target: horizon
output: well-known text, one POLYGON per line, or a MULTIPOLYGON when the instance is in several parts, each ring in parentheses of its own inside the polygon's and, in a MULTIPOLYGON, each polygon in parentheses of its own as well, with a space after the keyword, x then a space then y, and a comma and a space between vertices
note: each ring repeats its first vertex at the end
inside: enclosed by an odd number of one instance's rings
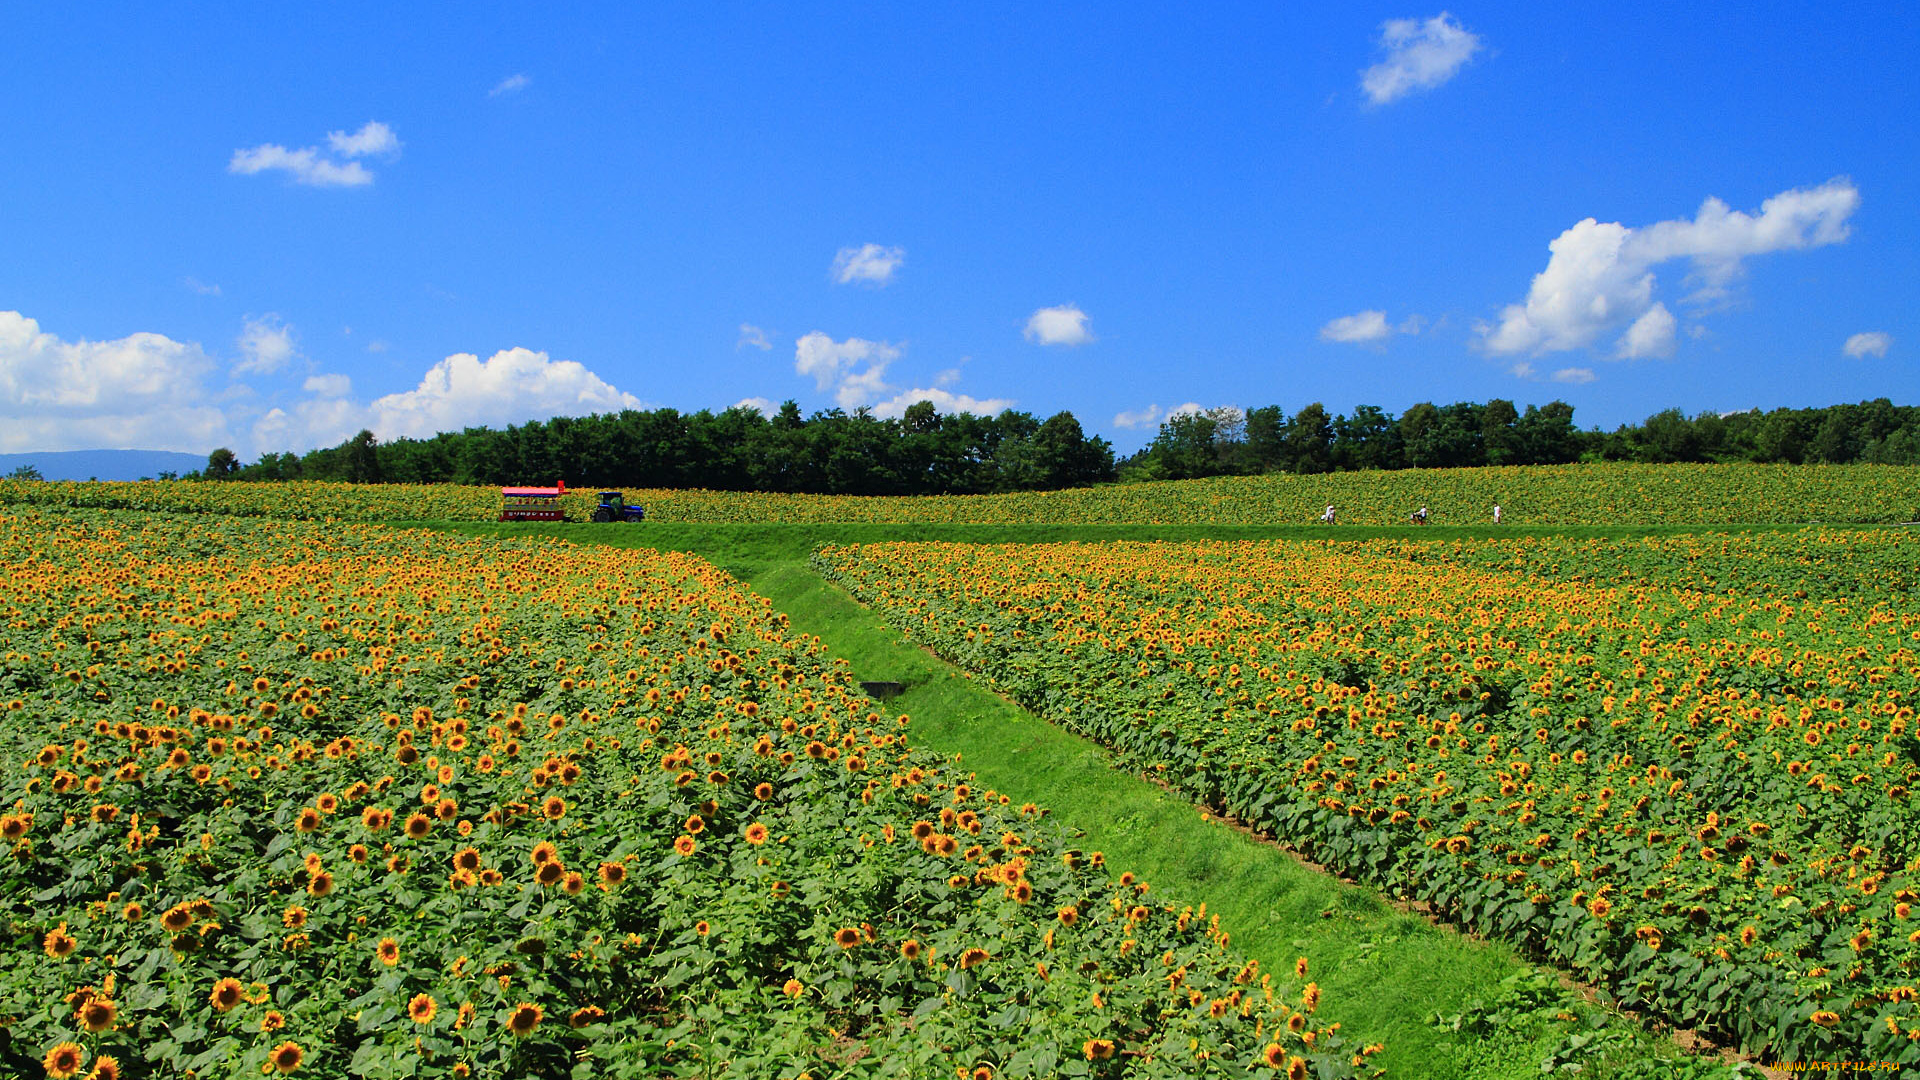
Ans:
POLYGON ((1772 8, 1723 16, 1649 5, 1540 10, 1514 5, 1271 12, 1246 3, 1180 13, 1139 6, 1057 8, 1041 23, 961 11, 391 12, 365 4, 189 24, 162 11, 122 11, 111 24, 57 8, 20 14, 18 34, 39 44, 0 75, 26 151, 0 162, 0 200, 15 256, 0 266, 0 454, 122 448, 259 455, 336 445, 366 427, 383 440, 632 408, 868 408, 884 419, 926 399, 942 411, 1069 413, 1124 456, 1182 408, 1375 404, 1397 416, 1418 401, 1568 402, 1582 430, 1641 423, 1649 416, 1920 399, 1911 352, 1920 234, 1913 82, 1903 59, 1920 34, 1901 5, 1848 6, 1811 22, 1772 8))

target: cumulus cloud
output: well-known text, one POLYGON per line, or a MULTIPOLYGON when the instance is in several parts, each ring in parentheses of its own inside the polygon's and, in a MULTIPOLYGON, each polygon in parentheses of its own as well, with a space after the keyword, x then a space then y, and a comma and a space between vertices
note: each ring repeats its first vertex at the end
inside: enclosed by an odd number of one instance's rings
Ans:
POLYGON ((346 398, 351 392, 351 379, 343 374, 331 374, 323 373, 308 377, 303 384, 303 390, 318 397, 329 399, 346 398))
POLYGON ((242 356, 233 366, 234 373, 271 373, 284 368, 297 352, 293 328, 282 321, 276 314, 270 313, 257 318, 249 317, 235 342, 242 356))
POLYGON ((289 149, 279 144, 271 143, 233 151, 227 171, 241 176, 273 171, 284 172, 299 184, 324 187, 350 187, 370 185, 375 175, 355 158, 370 156, 393 156, 399 153, 400 143, 390 126, 371 120, 356 132, 333 131, 328 134, 328 144, 333 154, 349 160, 341 161, 327 156, 317 147, 289 149))
POLYGON ((936 387, 912 389, 873 405, 873 414, 882 418, 897 418, 903 416, 908 408, 921 401, 931 402, 939 414, 946 415, 968 413, 979 416, 993 416, 1012 407, 1016 403, 1014 399, 978 399, 965 394, 957 394, 936 387))
POLYGON ((771 350, 772 344, 767 334, 763 329, 743 322, 739 327, 739 334, 736 344, 736 350, 745 347, 752 347, 765 351, 771 350))
POLYGON ((846 247, 839 250, 830 269, 833 280, 840 284, 861 283, 878 287, 888 284, 904 261, 906 252, 900 247, 886 247, 872 242, 856 247, 846 247))
POLYGON ((1389 326, 1384 310, 1367 310, 1358 313, 1332 319, 1319 329, 1319 338, 1325 341, 1355 344, 1375 344, 1386 341, 1395 330, 1389 326))
POLYGON ((889 364, 901 355, 901 350, 891 344, 852 337, 837 343, 823 332, 813 331, 796 342, 795 369, 797 373, 814 377, 819 390, 834 388, 837 402, 841 408, 850 410, 873 403, 892 388, 882 381, 889 364))
POLYGON ((1844 354, 1853 358, 1862 358, 1870 356, 1884 358, 1887 354, 1893 340, 1890 334, 1883 331, 1873 331, 1853 334, 1846 341, 1843 347, 1844 354))
POLYGON ((737 409, 749 409, 770 418, 776 415, 780 408, 779 404, 763 396, 754 396, 742 399, 730 407, 737 409))
POLYGON ((1627 327, 1614 352, 1621 357, 1669 354, 1676 320, 1655 297, 1655 266, 1686 258, 1696 290, 1687 299, 1702 302, 1724 296, 1749 257, 1780 251, 1805 249, 1843 242, 1849 234, 1848 219, 1860 202, 1857 189, 1843 177, 1816 187, 1787 190, 1764 201, 1757 215, 1733 210, 1719 198, 1707 198, 1694 218, 1665 221, 1637 228, 1585 218, 1549 243, 1549 263, 1533 280, 1525 302, 1504 307, 1496 324, 1480 326, 1481 344, 1490 353, 1536 355, 1591 346, 1601 335, 1627 327))
POLYGON ((518 92, 532 83, 530 77, 523 73, 518 73, 504 79, 493 87, 489 92, 489 97, 497 97, 518 92))
POLYGON ((220 296, 222 291, 218 284, 204 283, 193 277, 189 276, 183 280, 184 287, 200 295, 220 296))
POLYGON ((1618 344, 1617 356, 1627 359, 1671 356, 1674 351, 1677 321, 1663 303, 1656 302, 1630 325, 1618 344))
POLYGON ((378 155, 389 156, 399 153, 401 144, 389 125, 375 121, 370 121, 355 132, 332 131, 328 135, 328 143, 334 152, 344 157, 353 158, 378 155))
POLYGON ((229 439, 226 414, 207 402, 203 381, 215 366, 198 345, 179 342, 157 333, 136 333, 112 341, 67 341, 41 330, 38 323, 16 311, 0 311, 0 452, 105 448, 173 450, 200 454, 229 439))
POLYGON ((1113 416, 1112 425, 1118 428, 1128 430, 1155 427, 1162 415, 1160 407, 1156 404, 1150 404, 1146 408, 1133 411, 1123 411, 1113 416))
POLYGON ((1089 316, 1075 305, 1068 304, 1038 309, 1029 317, 1024 330, 1024 336, 1028 341, 1047 346, 1078 346, 1095 340, 1089 328, 1089 316))
POLYGON ((1556 382, 1571 384, 1584 384, 1593 382, 1596 377, 1595 373, 1591 368, 1577 367, 1570 367, 1556 370, 1551 377, 1556 382))
POLYGON ((449 355, 428 371, 415 389, 377 398, 367 408, 371 429, 383 439, 404 436, 423 437, 476 425, 500 426, 559 416, 575 416, 645 407, 641 399, 617 389, 576 361, 554 361, 544 352, 516 348, 499 351, 483 362, 474 353, 449 355))
POLYGON ((1379 44, 1386 56, 1362 73, 1361 85, 1370 102, 1376 105, 1388 104, 1414 92, 1434 89, 1448 81, 1482 48, 1481 39, 1444 12, 1427 19, 1394 19, 1382 24, 1379 44))

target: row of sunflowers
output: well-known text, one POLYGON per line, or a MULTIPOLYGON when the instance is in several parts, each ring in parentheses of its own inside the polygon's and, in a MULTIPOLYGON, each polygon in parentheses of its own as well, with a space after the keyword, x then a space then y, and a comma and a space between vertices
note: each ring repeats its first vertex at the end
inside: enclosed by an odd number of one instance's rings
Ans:
POLYGON ((1540 952, 1673 1022, 1719 1033, 1754 1053, 1792 1059, 1920 1061, 1920 817, 1912 803, 1920 766, 1913 711, 1920 675, 1920 608, 1907 588, 1920 558, 1920 536, 1889 530, 1640 539, 1421 542, 1405 539, 1017 546, 892 544, 823 548, 815 565, 916 640, 989 678, 1002 693, 1115 749, 1125 763, 1347 872, 1540 952))
POLYGON ((815 640, 701 559, 530 541, 483 541, 370 527, 14 507, 0 515, 0 829, 10 867, 0 880, 9 946, 0 967, 0 1074, 51 1078, 286 1074, 371 1077, 1232 1076, 1347 1077, 1369 1073, 1368 1054, 1329 1022, 1307 962, 1272 972, 1242 958, 1206 908, 1174 904, 1072 841, 1040 808, 979 787, 952 762, 914 746, 907 717, 882 716, 815 640))
MULTIPOLYGON (((1599 464, 1236 477, 975 496, 868 497, 628 488, 625 501, 646 507, 650 521, 715 523, 1223 524, 1236 525, 1311 524, 1332 505, 1341 524, 1399 525, 1424 506, 1431 524, 1487 525, 1497 504, 1505 523, 1535 525, 1672 525, 1769 522, 1886 523, 1920 519, 1920 466, 1663 465, 1599 464)), ((0 480, 0 503, 228 514, 289 519, 380 520, 494 520, 501 508, 499 488, 446 485, 152 481, 120 483, 0 480)), ((570 520, 586 521, 598 499, 593 491, 573 491, 560 498, 570 520)), ((529 483, 552 483, 551 477, 527 477, 529 483)))

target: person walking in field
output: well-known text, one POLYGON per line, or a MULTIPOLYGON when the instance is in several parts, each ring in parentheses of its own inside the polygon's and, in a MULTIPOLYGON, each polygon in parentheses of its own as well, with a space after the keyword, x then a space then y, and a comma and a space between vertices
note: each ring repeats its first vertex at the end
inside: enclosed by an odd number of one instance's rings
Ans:
POLYGON ((1427 523, 1428 513, 1427 507, 1423 506, 1412 515, 1412 523, 1418 525, 1423 525, 1427 523))
POLYGON ((1336 511, 1334 505, 1328 505, 1319 519, 1323 524, 1333 525, 1336 521, 1336 511))
POLYGON ((1500 506, 1496 502, 1492 509, 1492 519, 1494 524, 1499 524, 1502 519, 1502 511, 1500 506))

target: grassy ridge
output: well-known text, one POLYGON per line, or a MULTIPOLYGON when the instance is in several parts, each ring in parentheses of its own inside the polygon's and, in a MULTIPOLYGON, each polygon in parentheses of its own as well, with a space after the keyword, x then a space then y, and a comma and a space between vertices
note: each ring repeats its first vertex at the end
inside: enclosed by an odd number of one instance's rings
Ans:
MULTIPOLYGON (((1040 522, 1080 525, 1133 523, 1242 525, 1311 524, 1328 504, 1337 506, 1341 522, 1359 525, 1395 525, 1424 505, 1436 524, 1486 524, 1497 502, 1508 525, 1693 525, 1745 522, 1894 523, 1920 518, 1920 466, 1652 465, 1607 464, 1232 477, 1036 492, 959 496, 841 496, 627 488, 627 500, 646 506, 653 522, 1009 524, 1040 522)), ((379 521, 407 518, 488 521, 498 516, 498 487, 396 484, 189 482, 92 483, 0 481, 0 503, 204 512, 266 517, 379 521)), ((585 520, 595 501, 592 490, 567 494, 561 502, 573 520, 585 520)))

